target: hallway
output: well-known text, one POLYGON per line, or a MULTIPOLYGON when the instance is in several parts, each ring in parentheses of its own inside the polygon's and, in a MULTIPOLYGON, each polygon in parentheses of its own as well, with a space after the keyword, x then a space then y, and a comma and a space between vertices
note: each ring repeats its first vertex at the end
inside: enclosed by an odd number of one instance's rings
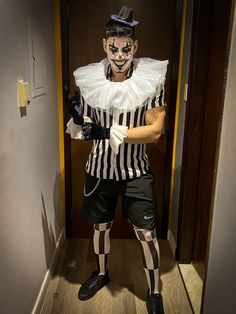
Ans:
MULTIPOLYGON (((94 314, 147 313, 145 303, 147 287, 145 275, 140 262, 139 243, 134 240, 121 240, 113 239, 109 263, 111 282, 89 301, 81 302, 76 298, 79 287, 95 268, 91 240, 71 239, 73 229, 81 234, 82 228, 72 227, 79 215, 79 211, 75 209, 72 215, 72 199, 69 192, 72 182, 68 168, 71 155, 70 139, 65 132, 65 126, 69 118, 63 103, 63 75, 62 48, 67 48, 62 42, 61 7, 63 3, 66 14, 68 0, 11 0, 1 1, 0 10, 1 27, 0 32, 1 45, 0 60, 1 73, 0 80, 0 104, 1 108, 0 123, 1 136, 0 141, 0 249, 1 261, 0 314, 94 314), (60 261, 54 274, 56 260, 60 261)), ((171 93, 166 89, 168 107, 174 109, 171 115, 172 129, 168 133, 173 145, 169 145, 169 154, 162 148, 153 150, 154 166, 159 177, 168 169, 162 165, 168 160, 170 170, 165 181, 157 181, 166 206, 160 215, 158 232, 164 232, 164 240, 160 240, 161 254, 161 280, 160 287, 164 298, 165 314, 193 314, 173 251, 178 262, 185 262, 190 252, 189 266, 203 265, 205 269, 201 299, 201 314, 234 314, 236 306, 235 290, 236 274, 236 251, 232 249, 236 241, 236 192, 236 173, 235 169, 236 151, 236 105, 236 2, 231 0, 175 0, 151 0, 147 2, 128 0, 127 4, 134 5, 137 19, 143 19, 145 34, 140 27, 142 42, 139 52, 144 56, 166 60, 173 43, 172 31, 177 27, 181 32, 181 38, 176 38, 175 46, 181 46, 181 52, 176 64, 168 73, 181 83, 177 86, 170 80, 170 87, 178 90, 171 93), (203 261, 192 254, 192 244, 197 244, 195 252, 200 253, 198 239, 208 240, 203 261), (173 10, 166 10, 166 14, 178 13, 178 24, 171 26, 172 18, 162 14, 169 2, 173 10), (156 8, 161 24, 159 28, 155 28, 156 18, 149 18, 149 13, 156 13, 152 9, 157 2, 160 9, 156 8), (163 45, 164 30, 169 32, 167 47, 163 45), (202 218, 208 237, 204 233, 198 218, 202 218), (153 40, 157 38, 154 32, 158 33, 157 47, 151 52, 154 47, 153 40), (199 23, 192 23, 193 15, 197 17, 199 23), (164 199, 162 190, 165 185, 167 193, 164 199), (189 212, 200 208, 199 215, 189 212), (190 129, 195 138, 187 136, 190 129), (210 52, 204 57, 202 49, 210 52), (204 216, 208 212, 209 224, 204 216), (205 97, 200 96, 199 87, 205 97), (161 159, 161 164, 157 163, 157 157, 161 159), (208 16, 216 23, 211 23, 208 16)), ((97 60, 104 55, 101 44, 99 53, 95 39, 99 40, 99 29, 94 27, 97 33, 88 32, 86 23, 93 19, 95 24, 103 20, 102 16, 118 11, 121 1, 102 1, 97 10, 91 10, 94 2, 78 0, 80 17, 86 21, 82 29, 74 27, 86 40, 81 40, 76 33, 73 41, 88 49, 75 61, 67 75, 72 77, 73 69, 83 63, 97 60)), ((80 197, 83 190, 82 176, 75 175, 79 183, 75 196, 80 197)), ((80 152, 85 153, 85 146, 81 145, 77 160, 82 165, 80 152)), ((187 272, 186 287, 190 281, 196 284, 187 272)))
MULTIPOLYGON (((142 314, 147 313, 145 301, 147 288, 145 274, 140 263, 139 248, 139 244, 137 240, 116 239, 112 239, 111 248, 111 252, 109 258, 109 267, 111 280, 108 286, 99 291, 97 295, 88 301, 82 302, 77 299, 77 292, 82 282, 87 279, 91 272, 95 270, 95 260, 93 254, 92 241, 87 239, 73 239, 65 241, 64 253, 66 252, 65 257, 61 256, 61 265, 57 265, 56 271, 50 283, 41 313, 42 314, 70 314, 81 313, 98 314, 96 313, 108 314, 112 313, 117 314, 142 314)), ((170 248, 168 241, 164 240, 160 240, 161 260, 161 277, 160 288, 163 294, 165 310, 165 314, 189 314, 193 313, 187 297, 181 277, 170 248)))

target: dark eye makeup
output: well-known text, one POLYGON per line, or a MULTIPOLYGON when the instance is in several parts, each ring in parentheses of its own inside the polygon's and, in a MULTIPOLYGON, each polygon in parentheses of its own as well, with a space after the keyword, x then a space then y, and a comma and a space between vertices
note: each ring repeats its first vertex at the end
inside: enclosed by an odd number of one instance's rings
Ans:
POLYGON ((132 48, 130 44, 129 46, 126 46, 122 48, 122 51, 126 53, 130 52, 132 48))
POLYGON ((118 50, 117 46, 116 48, 113 42, 112 46, 111 44, 109 44, 109 48, 110 50, 113 54, 117 52, 118 50))
MULTIPOLYGON (((122 48, 122 52, 126 53, 127 55, 132 49, 132 44, 127 42, 126 41, 126 46, 122 48)), ((119 48, 118 50, 118 47, 115 46, 114 42, 111 44, 109 44, 109 49, 113 54, 117 52, 118 52, 119 48)))

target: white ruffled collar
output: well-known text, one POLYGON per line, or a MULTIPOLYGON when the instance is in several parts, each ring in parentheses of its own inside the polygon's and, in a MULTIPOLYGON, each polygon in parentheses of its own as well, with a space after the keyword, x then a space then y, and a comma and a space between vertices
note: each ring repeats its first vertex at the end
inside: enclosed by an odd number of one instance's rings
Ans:
POLYGON ((86 103, 90 105, 91 107, 106 110, 118 109, 120 112, 133 111, 139 107, 143 106, 144 101, 148 98, 154 95, 158 86, 160 85, 164 85, 168 62, 168 60, 162 61, 149 58, 141 58, 139 59, 134 59, 134 69, 132 77, 122 82, 113 82, 107 79, 106 76, 107 67, 109 63, 107 59, 104 59, 100 62, 81 67, 74 71, 75 81, 86 103))

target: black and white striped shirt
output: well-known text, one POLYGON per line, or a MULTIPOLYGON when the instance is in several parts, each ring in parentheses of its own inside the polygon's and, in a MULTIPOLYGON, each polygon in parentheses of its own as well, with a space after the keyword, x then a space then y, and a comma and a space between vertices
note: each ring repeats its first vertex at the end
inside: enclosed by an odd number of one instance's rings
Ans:
MULTIPOLYGON (((90 154, 86 164, 86 172, 91 175, 101 179, 124 180, 134 178, 146 173, 149 169, 148 158, 146 152, 146 144, 136 144, 122 143, 119 148, 119 151, 117 155, 113 152, 109 144, 109 140, 105 139, 103 140, 94 140, 91 153, 90 154)), ((164 106, 164 89, 161 85, 153 97, 149 97, 143 104, 143 106, 139 107, 133 112, 126 112, 118 114, 115 110, 112 115, 108 112, 94 108, 85 103, 83 99, 84 115, 90 117, 94 122, 106 127, 111 127, 114 123, 114 116, 117 115, 115 118, 119 125, 127 126, 129 129, 132 128, 145 125, 145 115, 147 110, 160 106, 164 106)))

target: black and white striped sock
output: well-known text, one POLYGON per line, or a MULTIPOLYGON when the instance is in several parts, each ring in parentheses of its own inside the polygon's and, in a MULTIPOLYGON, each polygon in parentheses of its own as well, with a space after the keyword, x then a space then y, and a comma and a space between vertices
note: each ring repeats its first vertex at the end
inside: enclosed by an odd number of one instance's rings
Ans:
POLYGON ((159 280, 159 270, 160 254, 158 242, 156 236, 155 229, 151 230, 139 229, 135 227, 134 226, 135 233, 142 246, 142 262, 146 275, 148 283, 149 288, 149 292, 150 294, 154 294, 159 293, 159 286, 158 288, 159 280))
POLYGON ((108 254, 110 251, 110 238, 109 234, 112 224, 112 220, 111 222, 99 224, 94 224, 94 234, 93 239, 94 249, 96 256, 99 275, 103 275, 106 273, 107 269, 107 260, 108 254))

